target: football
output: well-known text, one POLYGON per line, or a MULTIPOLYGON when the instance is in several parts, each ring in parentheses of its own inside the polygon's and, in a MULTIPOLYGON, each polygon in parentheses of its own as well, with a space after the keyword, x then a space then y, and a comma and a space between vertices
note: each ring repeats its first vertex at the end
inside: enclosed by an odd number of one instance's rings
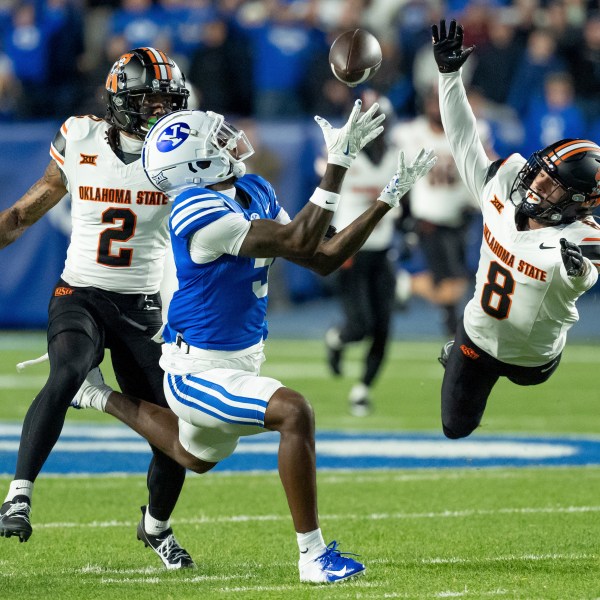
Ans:
POLYGON ((382 59, 381 47, 376 37, 364 29, 355 29, 344 32, 335 39, 330 48, 329 55, 329 61, 332 72, 337 79, 350 87, 354 87, 371 79, 377 72, 381 65, 382 59))

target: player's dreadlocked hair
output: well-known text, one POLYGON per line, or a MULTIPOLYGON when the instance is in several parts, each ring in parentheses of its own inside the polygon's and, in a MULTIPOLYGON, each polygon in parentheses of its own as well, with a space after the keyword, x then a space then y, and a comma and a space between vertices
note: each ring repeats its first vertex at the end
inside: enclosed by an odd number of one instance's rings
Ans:
POLYGON ((106 139, 109 146, 114 153, 118 155, 122 151, 120 145, 120 141, 119 128, 114 125, 111 125, 108 130, 106 134, 106 139))

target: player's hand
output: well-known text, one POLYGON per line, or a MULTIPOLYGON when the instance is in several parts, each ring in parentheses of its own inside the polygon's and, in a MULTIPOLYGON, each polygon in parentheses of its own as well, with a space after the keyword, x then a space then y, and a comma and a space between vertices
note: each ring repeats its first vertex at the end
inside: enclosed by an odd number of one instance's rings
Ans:
POLYGON ((579 277, 583 275, 585 271, 585 264, 583 255, 579 246, 566 240, 564 237, 560 239, 562 261, 569 277, 579 277))
POLYGON ((398 163, 398 168, 393 177, 379 195, 378 200, 384 202, 392 207, 399 206, 401 198, 405 195, 415 182, 427 174, 435 164, 437 159, 432 150, 422 149, 409 167, 405 165, 405 159, 403 150, 399 152, 398 163))
POLYGON ((361 113, 362 102, 360 99, 355 101, 353 109, 348 120, 344 126, 338 129, 334 128, 328 121, 319 116, 315 116, 315 120, 322 130, 328 153, 328 163, 334 164, 348 168, 359 152, 364 146, 382 133, 383 129, 382 123, 385 118, 385 114, 375 115, 379 107, 379 103, 374 103, 365 113, 361 113))
POLYGON ((462 66, 476 47, 472 46, 462 49, 464 33, 463 27, 454 20, 451 21, 448 32, 446 32, 446 25, 445 20, 440 20, 439 31, 437 25, 431 25, 434 57, 440 72, 447 73, 458 71, 462 66))

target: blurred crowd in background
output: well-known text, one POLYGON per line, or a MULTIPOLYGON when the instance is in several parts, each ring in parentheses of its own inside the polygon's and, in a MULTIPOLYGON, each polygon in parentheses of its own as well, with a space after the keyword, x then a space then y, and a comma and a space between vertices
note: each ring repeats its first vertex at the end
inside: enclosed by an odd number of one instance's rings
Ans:
POLYGON ((329 45, 341 31, 362 26, 377 36, 383 46, 384 60, 380 71, 370 84, 391 101, 397 119, 413 118, 438 75, 430 52, 430 25, 443 17, 455 17, 466 26, 466 43, 478 46, 464 73, 477 114, 490 123, 496 152, 500 155, 517 150, 525 155, 564 136, 600 138, 600 15, 598 2, 575 0, 451 0, 112 0, 0 0, 0 120, 62 119, 72 114, 103 114, 102 87, 108 70, 119 55, 133 47, 152 46, 165 50, 178 62, 195 91, 191 107, 209 109, 232 116, 266 119, 287 119, 316 114, 338 116, 345 114, 355 92, 332 78, 327 59, 329 45))

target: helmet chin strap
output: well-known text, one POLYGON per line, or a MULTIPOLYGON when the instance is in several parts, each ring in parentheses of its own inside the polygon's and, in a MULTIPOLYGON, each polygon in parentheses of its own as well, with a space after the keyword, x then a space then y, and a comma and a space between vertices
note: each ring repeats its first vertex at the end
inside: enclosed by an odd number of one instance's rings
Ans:
POLYGON ((243 162, 239 162, 234 164, 232 169, 232 173, 236 178, 240 178, 244 176, 246 173, 246 166, 243 162))
POLYGON ((564 222, 563 217, 563 213, 562 209, 560 205, 552 205, 540 211, 536 214, 530 215, 533 219, 541 223, 546 223, 551 225, 555 225, 564 222))

